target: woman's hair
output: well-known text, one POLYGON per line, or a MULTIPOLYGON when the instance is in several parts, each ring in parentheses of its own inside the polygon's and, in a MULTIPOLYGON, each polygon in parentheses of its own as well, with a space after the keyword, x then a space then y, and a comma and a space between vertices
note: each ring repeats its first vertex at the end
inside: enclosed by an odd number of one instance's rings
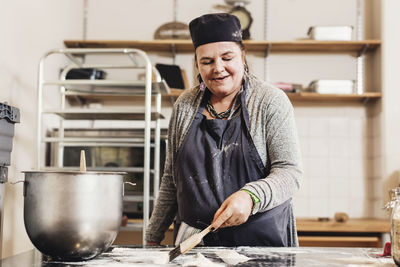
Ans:
MULTIPOLYGON (((244 45, 242 41, 237 41, 239 42, 234 42, 238 45, 242 52, 245 52, 246 50, 244 45)), ((197 78, 200 84, 203 81, 201 77, 200 72, 197 76, 197 78)), ((245 64, 247 67, 247 71, 249 70, 246 58, 245 59, 245 64)), ((196 67, 197 65, 197 56, 195 52, 195 57, 196 67)))

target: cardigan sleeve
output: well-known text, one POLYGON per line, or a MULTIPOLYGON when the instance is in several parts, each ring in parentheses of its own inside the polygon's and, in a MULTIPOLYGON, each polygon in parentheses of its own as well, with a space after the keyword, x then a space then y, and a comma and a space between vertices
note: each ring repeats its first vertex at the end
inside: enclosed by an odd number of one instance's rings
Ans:
POLYGON ((149 242, 153 242, 159 244, 164 239, 165 233, 168 228, 172 223, 177 211, 176 187, 173 179, 174 161, 173 156, 174 158, 175 135, 176 111, 174 107, 169 124, 168 133, 168 139, 166 159, 158 197, 155 204, 146 232, 146 240, 149 242))
POLYGON ((258 149, 266 149, 267 162, 265 164, 268 171, 267 176, 256 181, 247 184, 242 188, 251 192, 260 199, 259 212, 263 212, 273 208, 292 198, 295 192, 299 189, 302 178, 302 172, 301 159, 298 139, 294 117, 293 108, 287 96, 281 91, 276 89, 273 94, 268 96, 268 101, 262 102, 258 107, 261 116, 259 130, 264 132, 264 142, 254 143, 258 149))

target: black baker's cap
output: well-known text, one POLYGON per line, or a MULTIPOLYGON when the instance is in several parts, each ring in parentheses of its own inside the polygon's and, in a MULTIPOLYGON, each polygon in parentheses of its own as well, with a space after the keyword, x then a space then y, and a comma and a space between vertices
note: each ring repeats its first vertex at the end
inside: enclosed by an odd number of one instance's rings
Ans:
POLYGON ((204 15, 192 20, 189 25, 190 32, 193 43, 195 49, 199 46, 204 44, 223 41, 227 41, 238 42, 242 41, 242 35, 241 26, 239 20, 236 16, 226 13, 214 13, 204 15))

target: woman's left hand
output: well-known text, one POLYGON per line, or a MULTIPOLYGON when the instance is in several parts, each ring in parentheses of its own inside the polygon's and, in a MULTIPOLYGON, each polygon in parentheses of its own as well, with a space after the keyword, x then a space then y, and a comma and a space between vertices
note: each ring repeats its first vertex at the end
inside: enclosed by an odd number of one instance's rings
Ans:
POLYGON ((253 204, 251 197, 248 193, 243 191, 239 190, 227 198, 216 212, 211 226, 215 229, 227 227, 236 226, 242 224, 247 221, 248 217, 250 216, 253 204))

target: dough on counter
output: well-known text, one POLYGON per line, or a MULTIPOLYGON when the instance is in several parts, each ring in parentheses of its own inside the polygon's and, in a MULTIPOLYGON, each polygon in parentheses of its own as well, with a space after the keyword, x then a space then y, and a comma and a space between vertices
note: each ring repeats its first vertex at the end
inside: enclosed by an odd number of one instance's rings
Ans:
POLYGON ((225 267, 226 265, 221 263, 217 263, 213 262, 205 257, 203 254, 199 253, 196 253, 198 254, 188 257, 186 257, 184 261, 181 263, 183 267, 184 266, 188 266, 207 267, 225 267))
POLYGON ((240 254, 234 250, 218 250, 217 252, 216 250, 216 255, 222 259, 223 261, 229 265, 235 265, 250 260, 250 258, 244 255, 240 254))

